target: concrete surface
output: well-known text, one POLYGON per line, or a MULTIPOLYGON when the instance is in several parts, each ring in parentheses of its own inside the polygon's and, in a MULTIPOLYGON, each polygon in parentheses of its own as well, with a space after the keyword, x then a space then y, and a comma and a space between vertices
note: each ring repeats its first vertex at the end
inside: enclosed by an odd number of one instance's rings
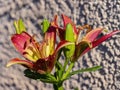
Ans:
MULTIPOLYGON (((21 56, 15 49, 12 44, 10 40, 11 35, 15 33, 14 32, 13 21, 17 19, 22 18, 24 21, 28 31, 31 34, 36 34, 40 38, 37 40, 42 40, 40 28, 39 23, 45 18, 52 20, 54 15, 57 14, 60 16, 62 13, 72 18, 72 19, 75 23, 80 25, 89 24, 93 26, 93 28, 102 26, 107 28, 110 31, 116 30, 120 30, 120 0, 0 0, 0 90, 53 90, 52 85, 48 84, 43 84, 43 83, 39 81, 31 80, 23 76, 25 75, 21 72, 23 72, 25 68, 19 65, 15 65, 9 68, 5 67, 6 63, 12 58, 17 57, 21 58, 21 56)), ((103 43, 99 46, 94 49, 90 52, 79 59, 78 64, 77 62, 73 70, 80 68, 90 67, 96 65, 100 65, 104 68, 99 71, 94 72, 90 73, 85 73, 77 75, 74 75, 71 79, 66 81, 64 84, 65 90, 72 90, 76 87, 77 87, 81 90, 120 90, 120 35, 117 34, 106 42, 103 43)))

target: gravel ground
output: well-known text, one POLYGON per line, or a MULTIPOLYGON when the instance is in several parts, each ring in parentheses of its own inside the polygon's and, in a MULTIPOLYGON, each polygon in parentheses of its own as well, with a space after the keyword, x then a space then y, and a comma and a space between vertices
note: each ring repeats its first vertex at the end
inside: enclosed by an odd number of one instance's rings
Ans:
MULTIPOLYGON (((14 32, 13 21, 17 19, 22 18, 30 34, 36 34, 39 38, 39 40, 42 40, 41 33, 39 23, 44 19, 42 18, 47 18, 48 20, 52 20, 54 15, 57 14, 59 15, 64 14, 70 17, 75 23, 80 25, 89 24, 93 26, 93 28, 102 26, 106 28, 110 31, 116 30, 120 30, 120 0, 66 0, 0 0, 0 57, 0 90, 53 90, 52 85, 48 84, 43 84, 43 83, 39 81, 31 80, 23 76, 25 75, 21 72, 23 72, 25 68, 19 65, 15 65, 9 68, 5 67, 6 63, 12 58, 17 57, 21 58, 20 54, 16 51, 12 44, 10 40, 11 35, 15 33, 14 32)), ((89 67, 96 65, 100 65, 104 68, 100 70, 95 72, 89 73, 85 73, 77 75, 75 75, 69 80, 64 83, 65 90, 74 90, 75 87, 77 87, 81 90, 120 90, 120 35, 118 34, 117 34, 106 42, 103 43, 99 46, 87 54, 86 54, 81 58, 79 60, 76 64, 74 68, 75 69, 89 67)))

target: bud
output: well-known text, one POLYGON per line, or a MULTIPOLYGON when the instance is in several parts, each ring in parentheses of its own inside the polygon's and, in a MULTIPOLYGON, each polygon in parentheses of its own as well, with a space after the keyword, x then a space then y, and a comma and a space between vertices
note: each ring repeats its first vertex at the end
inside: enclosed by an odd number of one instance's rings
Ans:
POLYGON ((42 28, 44 34, 48 29, 50 25, 50 22, 46 19, 44 19, 42 23, 42 28))
POLYGON ((16 34, 20 34, 24 31, 26 31, 25 25, 24 24, 22 20, 23 19, 19 19, 19 20, 14 22, 14 26, 16 30, 16 34))
MULTIPOLYGON (((72 25, 71 24, 67 24, 66 26, 65 35, 65 40, 69 41, 70 42, 75 42, 74 34, 72 25)), ((70 45, 65 46, 64 55, 65 53, 66 58, 69 58, 73 56, 75 49, 75 43, 70 45)))

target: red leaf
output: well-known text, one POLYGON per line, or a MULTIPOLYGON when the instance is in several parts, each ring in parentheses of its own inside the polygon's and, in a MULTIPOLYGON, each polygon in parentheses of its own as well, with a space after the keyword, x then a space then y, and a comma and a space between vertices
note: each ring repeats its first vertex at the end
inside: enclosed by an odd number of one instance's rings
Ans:
POLYGON ((50 26, 48 30, 45 34, 45 41, 47 41, 47 42, 50 47, 50 54, 53 54, 55 46, 56 36, 56 28, 51 26, 50 26))
POLYGON ((60 44, 59 42, 55 50, 54 55, 56 55, 59 50, 64 47, 71 44, 75 44, 74 43, 64 40, 65 41, 61 41, 60 44))
POLYGON ((26 66, 32 69, 33 67, 33 63, 29 61, 25 60, 17 59, 19 58, 15 58, 11 60, 7 63, 6 67, 7 66, 8 67, 15 64, 21 64, 26 66))
MULTIPOLYGON (((92 42, 92 48, 96 47, 97 46, 112 36, 120 32, 120 30, 115 30, 117 31, 114 31, 108 34, 103 36, 95 41, 92 42)), ((84 49, 84 52, 80 55, 82 55, 89 51, 91 48, 88 47, 85 51, 84 49)))
POLYGON ((57 24, 58 20, 58 16, 56 15, 55 14, 54 19, 51 23, 51 27, 52 26, 56 28, 58 27, 58 22, 57 24))
POLYGON ((61 41, 65 39, 65 30, 61 28, 58 28, 58 35, 61 41))
POLYGON ((55 62, 55 58, 51 56, 49 56, 49 57, 37 60, 38 61, 34 63, 33 70, 34 70, 40 73, 41 74, 50 73, 52 70, 54 66, 55 62))
POLYGON ((73 26, 74 30, 74 34, 76 35, 76 38, 78 33, 75 25, 73 22, 72 22, 70 18, 62 14, 62 16, 64 24, 64 29, 65 29, 67 24, 69 23, 73 26))
POLYGON ((101 32, 102 32, 103 28, 97 28, 87 33, 83 39, 83 41, 86 41, 93 42, 101 32))
POLYGON ((30 40, 31 37, 28 33, 24 32, 20 34, 14 34, 11 38, 11 40, 16 48, 20 53, 23 53, 23 51, 25 48, 27 41, 30 40))
POLYGON ((89 47, 88 43, 84 41, 81 41, 80 43, 75 46, 75 51, 73 57, 72 61, 73 60, 76 61, 82 53, 87 47, 89 47))

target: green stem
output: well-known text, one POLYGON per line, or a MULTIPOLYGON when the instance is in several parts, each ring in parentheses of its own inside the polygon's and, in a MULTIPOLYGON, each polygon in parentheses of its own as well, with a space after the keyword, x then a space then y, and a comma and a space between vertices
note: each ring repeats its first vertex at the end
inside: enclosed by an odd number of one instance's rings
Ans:
POLYGON ((61 83, 53 84, 54 90, 64 90, 63 86, 62 85, 62 81, 61 83))
POLYGON ((63 76, 61 80, 64 81, 67 77, 72 69, 74 65, 74 62, 71 62, 66 72, 63 76))
POLYGON ((66 58, 65 61, 63 68, 63 73, 64 73, 69 60, 69 59, 66 58))

